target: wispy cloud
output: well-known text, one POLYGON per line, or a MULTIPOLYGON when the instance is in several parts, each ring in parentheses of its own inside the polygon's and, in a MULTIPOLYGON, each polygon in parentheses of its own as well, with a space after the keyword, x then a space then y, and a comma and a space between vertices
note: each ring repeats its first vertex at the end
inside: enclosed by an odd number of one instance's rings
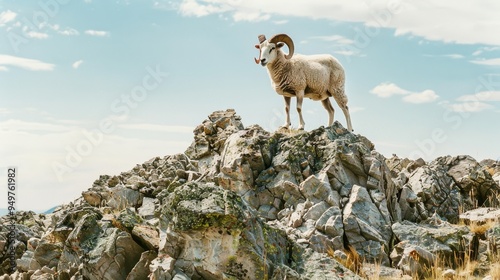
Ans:
POLYGON ((500 47, 480 47, 480 48, 473 52, 472 54, 473 56, 477 56, 483 53, 487 52, 500 51, 500 47))
POLYGON ((0 13, 0 26, 2 26, 9 22, 14 21, 17 15, 16 13, 11 11, 12 10, 8 10, 0 13))
POLYGON ((27 38, 42 39, 47 39, 49 37, 47 33, 38 32, 34 31, 30 31, 25 34, 27 38))
POLYGON ((8 55, 0 55, 0 67, 6 68, 6 66, 11 66, 20 68, 32 71, 52 71, 56 65, 44 62, 39 60, 20 57, 8 55))
POLYGON ((74 69, 78 69, 81 65, 83 62, 83 60, 77 60, 79 61, 75 61, 72 65, 72 66, 74 69))
POLYGON ((106 37, 110 35, 111 34, 107 31, 93 30, 85 30, 84 33, 88 35, 102 37, 106 37))
POLYGON ((457 112, 471 112, 469 113, 479 112, 490 109, 495 108, 491 105, 483 102, 475 101, 471 102, 451 103, 447 101, 441 103, 442 106, 452 111, 457 112))
MULTIPOLYGON (((185 16, 193 16, 200 17, 205 16, 216 13, 220 13, 225 12, 231 10, 231 8, 225 5, 218 5, 206 4, 208 5, 198 3, 196 0, 184 0, 178 7, 181 14, 185 16)), ((254 16, 250 15, 246 17, 249 18, 254 16)))
POLYGON ((467 102, 484 101, 488 102, 489 101, 500 101, 500 91, 484 91, 471 95, 466 95, 462 96, 457 99, 459 101, 467 102))
POLYGON ((342 55, 347 57, 354 56, 361 56, 361 49, 354 46, 355 42, 354 40, 345 37, 340 35, 336 34, 332 35, 313 36, 302 42, 307 43, 310 41, 319 41, 328 43, 334 50, 332 51, 336 54, 342 55))
POLYGON ((372 89, 370 92, 382 98, 387 98, 396 95, 403 95, 402 100, 405 102, 416 104, 429 103, 435 101, 440 97, 432 90, 428 89, 421 92, 414 92, 404 89, 393 83, 381 83, 372 89))
POLYGON ((474 64, 484 65, 491 66, 500 66, 500 58, 495 58, 491 59, 475 60, 473 60, 469 61, 474 64))
POLYGON ((446 101, 439 103, 444 107, 452 111, 457 112, 468 112, 473 113, 488 110, 495 108, 496 107, 489 103, 500 101, 500 91, 484 91, 473 94, 460 96, 455 102, 446 101))
POLYGON ((338 35, 328 35, 324 36, 314 36, 309 39, 314 39, 329 42, 334 42, 340 44, 353 44, 354 42, 354 41, 345 37, 338 35))
POLYGON ((76 30, 72 28, 67 28, 63 30, 58 30, 58 33, 66 36, 74 36, 79 35, 79 32, 76 30))
POLYGON ((4 121, 0 122, 0 130, 7 131, 42 132, 59 132, 68 131, 72 129, 67 126, 48 123, 38 122, 33 122, 14 119, 4 121))
POLYGON ((422 56, 429 57, 444 57, 454 59, 461 59, 465 58, 465 56, 460 54, 451 54, 435 55, 429 54, 425 54, 422 56))

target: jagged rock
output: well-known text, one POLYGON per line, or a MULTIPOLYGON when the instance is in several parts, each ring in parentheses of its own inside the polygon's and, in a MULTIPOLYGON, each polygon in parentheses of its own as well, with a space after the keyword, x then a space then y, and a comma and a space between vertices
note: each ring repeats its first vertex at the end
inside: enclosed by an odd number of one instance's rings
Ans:
POLYGON ((172 276, 176 260, 173 258, 167 255, 163 255, 157 257, 150 262, 149 268, 150 272, 151 270, 150 279, 155 280, 168 280, 172 279, 172 276))
POLYGON ((144 219, 149 220, 154 218, 155 216, 155 199, 147 197, 144 197, 143 199, 142 206, 138 208, 138 214, 144 219))
POLYGON ((472 202, 468 199, 467 194, 463 193, 455 183, 451 177, 447 176, 446 169, 441 165, 433 164, 429 166, 423 166, 416 169, 410 176, 406 187, 416 194, 419 199, 417 203, 413 203, 414 207, 401 207, 409 210, 403 215, 408 218, 413 216, 418 218, 414 221, 421 221, 426 219, 435 213, 451 222, 458 222, 459 205, 468 205, 472 202), (414 212, 410 213, 410 208, 414 212))
POLYGON ((276 264, 285 263, 287 253, 282 250, 287 241, 284 235, 253 218, 239 197, 231 191, 212 185, 190 183, 177 189, 166 198, 164 210, 168 222, 162 232, 172 232, 166 236, 166 243, 160 246, 160 251, 182 261, 177 261, 175 266, 180 268, 190 277, 202 277, 206 279, 219 279, 225 274, 234 276, 238 278, 262 279, 266 269, 270 265, 265 260, 274 260, 276 264), (175 249, 174 243, 183 249, 175 249), (174 236, 173 240, 170 236, 174 236))
POLYGON ((433 267, 437 260, 437 255, 417 245, 411 244, 405 244, 401 243, 396 245, 392 255, 391 256, 396 263, 396 267, 400 268, 403 272, 409 275, 416 277, 422 278, 431 276, 432 272, 431 268, 433 267))
MULTIPOLYGON (((18 236, 14 246, 19 271, 7 277, 15 279, 169 279, 358 279, 354 274, 333 259, 350 260, 346 250, 366 261, 382 263, 381 271, 388 270, 389 254, 393 265, 398 265, 402 270, 390 270, 387 275, 396 276, 398 271, 425 276, 424 266, 430 265, 438 257, 450 262, 467 254, 480 262, 476 271, 487 271, 492 253, 500 251, 498 223, 484 222, 497 211, 500 173, 498 161, 486 160, 479 163, 469 156, 441 157, 428 163, 421 159, 384 158, 364 136, 352 134, 336 122, 332 126, 297 132, 280 130, 271 134, 257 125, 244 127, 234 110, 214 112, 194 130, 194 140, 184 153, 153 158, 121 174, 100 176, 80 198, 59 207, 50 215, 21 212, 16 213, 18 236), (466 212, 460 218, 467 223, 478 224, 480 228, 474 230, 450 224, 458 222, 460 212, 475 209, 477 205, 491 208, 466 212), (449 222, 442 221, 438 216, 427 219, 436 213, 449 222)), ((0 250, 6 247, 7 230, 3 226, 0 230, 0 250)), ((0 258, 0 274, 5 273, 9 266, 7 257, 3 254, 0 258)), ((0 217, 1 225, 8 223, 5 217, 0 217)))
POLYGON ((117 186, 111 189, 110 188, 109 200, 107 203, 107 205, 115 209, 120 210, 130 207, 139 207, 142 203, 143 195, 139 192, 130 188, 123 186, 117 186))
POLYGON ((102 197, 100 193, 92 190, 88 190, 90 191, 86 191, 82 192, 82 196, 85 200, 88 203, 92 206, 97 207, 101 205, 102 201, 102 197))
POLYGON ((412 190, 410 191, 405 191, 405 197, 400 202, 403 215, 406 219, 418 222, 425 219, 434 213, 436 213, 447 220, 453 223, 458 222, 459 217, 459 212, 473 209, 474 205, 485 206, 493 204, 498 205, 498 200, 496 196, 500 191, 500 187, 496 184, 489 173, 472 158, 468 156, 460 156, 454 157, 448 156, 438 158, 427 165, 420 165, 409 177, 407 182, 403 187, 412 190), (408 197, 413 200, 412 192, 418 196, 418 202, 408 202, 408 197))
POLYGON ((488 256, 492 256, 500 254, 500 224, 497 223, 492 227, 486 231, 485 236, 487 243, 488 256))
POLYGON ((139 260, 130 272, 127 277, 126 280, 138 280, 147 279, 149 278, 150 270, 149 268, 152 261, 157 257, 157 253, 154 251, 146 251, 141 254, 141 256, 139 260))
POLYGON ((139 225, 141 224, 133 226, 132 235, 138 242, 138 243, 144 247, 146 247, 151 250, 158 250, 159 246, 159 235, 156 229, 151 226, 145 225, 139 225))
POLYGON ((500 209, 489 207, 491 208, 479 208, 465 212, 459 216, 462 221, 464 221, 464 223, 468 224, 472 223, 481 224, 485 223, 489 221, 495 222, 500 222, 500 209))
POLYGON ((88 261, 86 265, 83 269, 83 276, 92 279, 125 279, 140 258, 140 256, 144 250, 135 242, 129 234, 116 228, 109 228, 103 232, 96 241, 96 243, 92 250, 88 252, 88 261))
POLYGON ((304 271, 300 271, 301 279, 335 280, 343 280, 348 279, 357 280, 361 280, 362 278, 355 274, 333 259, 329 257, 325 254, 321 254, 316 252, 306 251, 305 254, 305 259, 307 260, 303 265, 302 269, 304 271))
POLYGON ((500 191, 500 187, 495 182, 488 171, 479 164, 476 160, 469 156, 461 156, 453 157, 447 156, 449 157, 440 158, 436 159, 437 162, 441 162, 449 167, 447 172, 464 192, 472 191, 478 206, 487 206, 493 204, 491 203, 498 205, 498 199, 495 195, 500 191))
POLYGON ((389 248, 389 241, 392 237, 391 226, 391 222, 389 216, 385 215, 388 211, 383 204, 380 205, 382 209, 379 209, 376 204, 372 202, 372 198, 367 190, 360 186, 354 185, 351 194, 349 201, 345 207, 343 213, 343 219, 344 229, 348 242, 359 252, 362 257, 373 260, 378 260, 384 263, 389 263, 386 252, 389 248))
POLYGON ((454 263, 455 258, 459 258, 467 248, 471 248, 470 240, 468 237, 470 233, 469 227, 454 225, 442 220, 438 215, 432 215, 434 216, 418 224, 413 223, 409 221, 404 221, 393 224, 392 229, 396 237, 400 242, 396 244, 391 256, 392 261, 398 264, 398 267, 409 273, 425 274, 429 265, 433 265, 434 261, 437 257, 449 263, 454 263))

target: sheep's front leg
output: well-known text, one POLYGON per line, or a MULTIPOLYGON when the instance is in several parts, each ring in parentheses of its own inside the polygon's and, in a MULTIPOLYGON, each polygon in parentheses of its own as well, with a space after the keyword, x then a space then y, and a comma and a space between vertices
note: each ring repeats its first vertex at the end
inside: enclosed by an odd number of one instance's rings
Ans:
POLYGON ((286 120, 285 124, 281 127, 288 129, 291 124, 290 117, 290 111, 291 97, 287 97, 285 96, 284 98, 285 102, 285 106, 286 120))
POLYGON ((305 123, 302 116, 302 104, 304 96, 304 92, 302 91, 303 92, 298 92, 297 97, 297 110, 299 117, 299 125, 298 130, 303 130, 304 128, 305 123))

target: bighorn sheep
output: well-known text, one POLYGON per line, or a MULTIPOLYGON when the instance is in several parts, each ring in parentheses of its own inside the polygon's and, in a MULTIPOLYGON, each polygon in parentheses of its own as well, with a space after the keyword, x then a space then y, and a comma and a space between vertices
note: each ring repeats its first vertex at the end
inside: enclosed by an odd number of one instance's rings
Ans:
POLYGON ((292 40, 287 34, 277 34, 267 41, 264 35, 258 35, 259 43, 254 46, 260 51, 259 59, 255 58, 255 62, 267 68, 273 87, 278 94, 284 96, 285 103, 286 121, 283 127, 287 128, 291 125, 290 118, 290 109, 291 97, 297 97, 297 107, 300 123, 298 129, 304 129, 304 122, 301 110, 303 99, 305 97, 315 100, 321 100, 324 108, 328 111, 329 117, 328 126, 333 125, 334 110, 329 98, 333 96, 337 103, 344 113, 349 131, 353 131, 349 112, 347 104, 348 99, 344 91, 345 74, 342 66, 337 59, 330 55, 294 55, 294 45, 292 40), (289 54, 285 55, 281 49, 286 44, 289 49, 289 54))

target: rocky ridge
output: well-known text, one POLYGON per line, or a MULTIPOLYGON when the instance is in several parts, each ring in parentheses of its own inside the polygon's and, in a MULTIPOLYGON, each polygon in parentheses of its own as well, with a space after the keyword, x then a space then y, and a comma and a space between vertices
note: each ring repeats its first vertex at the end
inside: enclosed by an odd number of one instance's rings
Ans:
MULTIPOLYGON (((293 135, 282 131, 269 133, 256 124, 245 128, 233 109, 214 112, 194 130, 194 140, 184 153, 154 158, 118 175, 102 175, 79 199, 58 208, 51 214, 17 213, 17 239, 14 245, 17 261, 17 271, 8 276, 9 263, 6 254, 1 257, 0 279, 307 279, 361 279, 352 270, 358 269, 348 264, 353 255, 366 262, 381 264, 390 277, 425 275, 429 266, 439 258, 451 268, 466 256, 482 261, 477 273, 487 274, 492 258, 500 249, 499 201, 500 165, 492 160, 478 162, 470 156, 441 157, 427 163, 420 159, 415 161, 394 157, 387 159, 376 151, 374 145, 365 137, 350 133, 339 124, 293 135), (484 224, 489 221, 491 226, 484 232, 476 232, 467 224, 484 224)), ((0 232, 0 251, 5 248, 7 231, 3 226, 0 232)))

